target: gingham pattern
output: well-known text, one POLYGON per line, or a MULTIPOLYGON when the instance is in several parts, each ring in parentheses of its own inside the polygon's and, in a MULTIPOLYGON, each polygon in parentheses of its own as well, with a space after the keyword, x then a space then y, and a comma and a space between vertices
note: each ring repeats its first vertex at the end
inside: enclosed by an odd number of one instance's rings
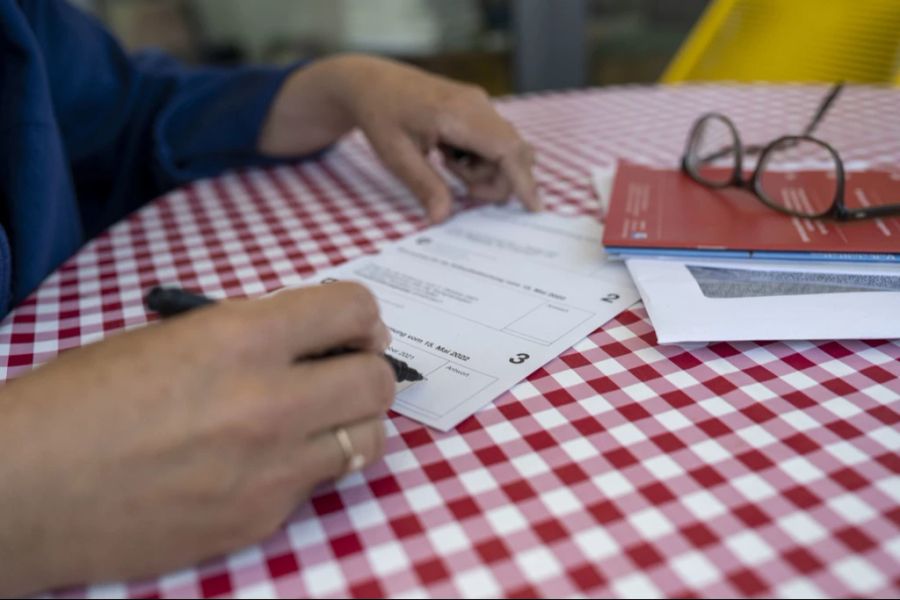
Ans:
MULTIPOLYGON (((529 596, 608 595, 733 596, 896 596, 900 591, 900 342, 720 343, 696 350, 658 346, 644 309, 633 308, 618 317, 448 434, 440 434, 396 414, 389 417, 387 455, 378 465, 321 490, 271 539, 226 557, 153 580, 65 591, 58 595, 204 596, 529 596)), ((360 139, 354 137, 319 163, 234 173, 169 193, 94 241, 60 269, 0 326, 0 368, 5 379, 113 331, 145 324, 141 292, 158 282, 177 283, 215 295, 251 295, 299 282, 315 270, 358 256, 425 226, 410 196, 380 168, 360 139)), ((675 165, 690 123, 703 111, 720 110, 732 116, 747 142, 763 141, 802 127, 826 90, 820 87, 623 87, 503 100, 499 107, 538 148, 540 188, 551 209, 566 213, 596 212, 588 168, 621 158, 675 165)), ((900 166, 900 89, 848 88, 819 130, 849 161, 868 160, 900 166)))

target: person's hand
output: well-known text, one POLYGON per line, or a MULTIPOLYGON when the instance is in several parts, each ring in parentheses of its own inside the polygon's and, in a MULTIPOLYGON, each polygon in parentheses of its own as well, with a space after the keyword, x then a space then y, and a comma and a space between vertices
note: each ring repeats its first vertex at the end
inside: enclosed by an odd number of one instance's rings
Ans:
POLYGON ((153 574, 235 549, 273 532, 318 483, 341 476, 348 464, 334 429, 344 427, 355 450, 371 462, 381 455, 384 435, 382 417, 395 395, 393 372, 381 354, 391 339, 370 293, 357 284, 335 283, 277 294, 260 300, 224 302, 67 353, 38 370, 9 383, 0 393, 0 597, 64 585, 153 574), (334 348, 353 349, 350 353, 326 358, 312 358, 334 348))
POLYGON ((514 194, 531 210, 539 210, 541 206, 532 173, 534 154, 531 146, 522 139, 514 127, 498 115, 485 92, 478 87, 460 83, 391 61, 362 55, 346 55, 320 61, 294 72, 286 82, 273 104, 259 140, 260 151, 271 156, 294 156, 311 152, 329 144, 354 127, 360 127, 383 163, 406 184, 426 209, 433 223, 448 217, 451 206, 450 190, 427 158, 431 151, 440 150, 447 167, 467 185, 470 195, 477 200, 488 202, 504 201, 514 194))

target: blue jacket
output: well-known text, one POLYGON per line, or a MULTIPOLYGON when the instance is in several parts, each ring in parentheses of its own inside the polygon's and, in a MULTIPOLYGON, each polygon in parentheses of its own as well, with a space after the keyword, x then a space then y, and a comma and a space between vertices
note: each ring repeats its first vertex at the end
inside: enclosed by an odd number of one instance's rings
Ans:
POLYGON ((269 161, 256 154, 256 140, 269 106, 290 69, 249 68, 227 69, 205 68, 189 69, 156 52, 129 57, 97 21, 61 0, 0 0, 0 318, 86 241, 145 202, 175 186, 195 178, 212 175, 230 167, 269 161))

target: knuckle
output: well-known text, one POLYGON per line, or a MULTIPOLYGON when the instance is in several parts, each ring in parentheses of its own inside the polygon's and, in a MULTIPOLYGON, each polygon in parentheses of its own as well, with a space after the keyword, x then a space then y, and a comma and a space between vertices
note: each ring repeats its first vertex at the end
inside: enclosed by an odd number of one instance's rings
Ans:
MULTIPOLYGON (((203 338, 208 347, 215 349, 214 355, 227 359, 241 361, 254 359, 260 347, 264 347, 271 342, 272 328, 268 314, 259 311, 255 300, 227 302, 210 309, 207 315, 206 331, 203 338)), ((284 332, 274 332, 276 335, 284 332)))
POLYGON ((345 317, 350 320, 355 330, 364 331, 369 331, 380 317, 378 304, 373 294, 363 285, 353 282, 341 282, 345 317))
POLYGON ((459 84, 454 86, 454 89, 444 97, 440 107, 452 114, 465 114, 472 110, 480 109, 485 103, 489 103, 489 97, 486 91, 479 86, 471 84, 459 84))
POLYGON ((480 86, 473 84, 462 84, 462 94, 468 99, 476 101, 485 101, 489 99, 489 96, 485 89, 480 86))

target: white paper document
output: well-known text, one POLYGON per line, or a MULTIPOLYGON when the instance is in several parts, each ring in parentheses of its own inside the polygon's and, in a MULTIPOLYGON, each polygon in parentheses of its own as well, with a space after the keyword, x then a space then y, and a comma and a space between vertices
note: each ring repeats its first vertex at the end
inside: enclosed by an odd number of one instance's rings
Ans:
POLYGON ((733 341, 853 339, 900 339, 900 266, 864 264, 818 264, 760 261, 628 259, 627 265, 639 290, 660 343, 733 341))
POLYGON ((601 213, 604 215, 608 214, 611 194, 613 185, 617 171, 617 163, 610 164, 612 165, 591 168, 591 178, 596 196, 601 208, 601 213))
POLYGON ((639 299, 623 263, 608 263, 601 246, 602 226, 590 217, 564 217, 547 213, 529 215, 516 208, 491 206, 468 211, 437 227, 430 228, 385 248, 379 254, 363 257, 316 275, 318 281, 351 280, 365 284, 378 298, 383 319, 394 335, 388 352, 424 374, 424 381, 400 383, 393 410, 446 432, 639 299))

